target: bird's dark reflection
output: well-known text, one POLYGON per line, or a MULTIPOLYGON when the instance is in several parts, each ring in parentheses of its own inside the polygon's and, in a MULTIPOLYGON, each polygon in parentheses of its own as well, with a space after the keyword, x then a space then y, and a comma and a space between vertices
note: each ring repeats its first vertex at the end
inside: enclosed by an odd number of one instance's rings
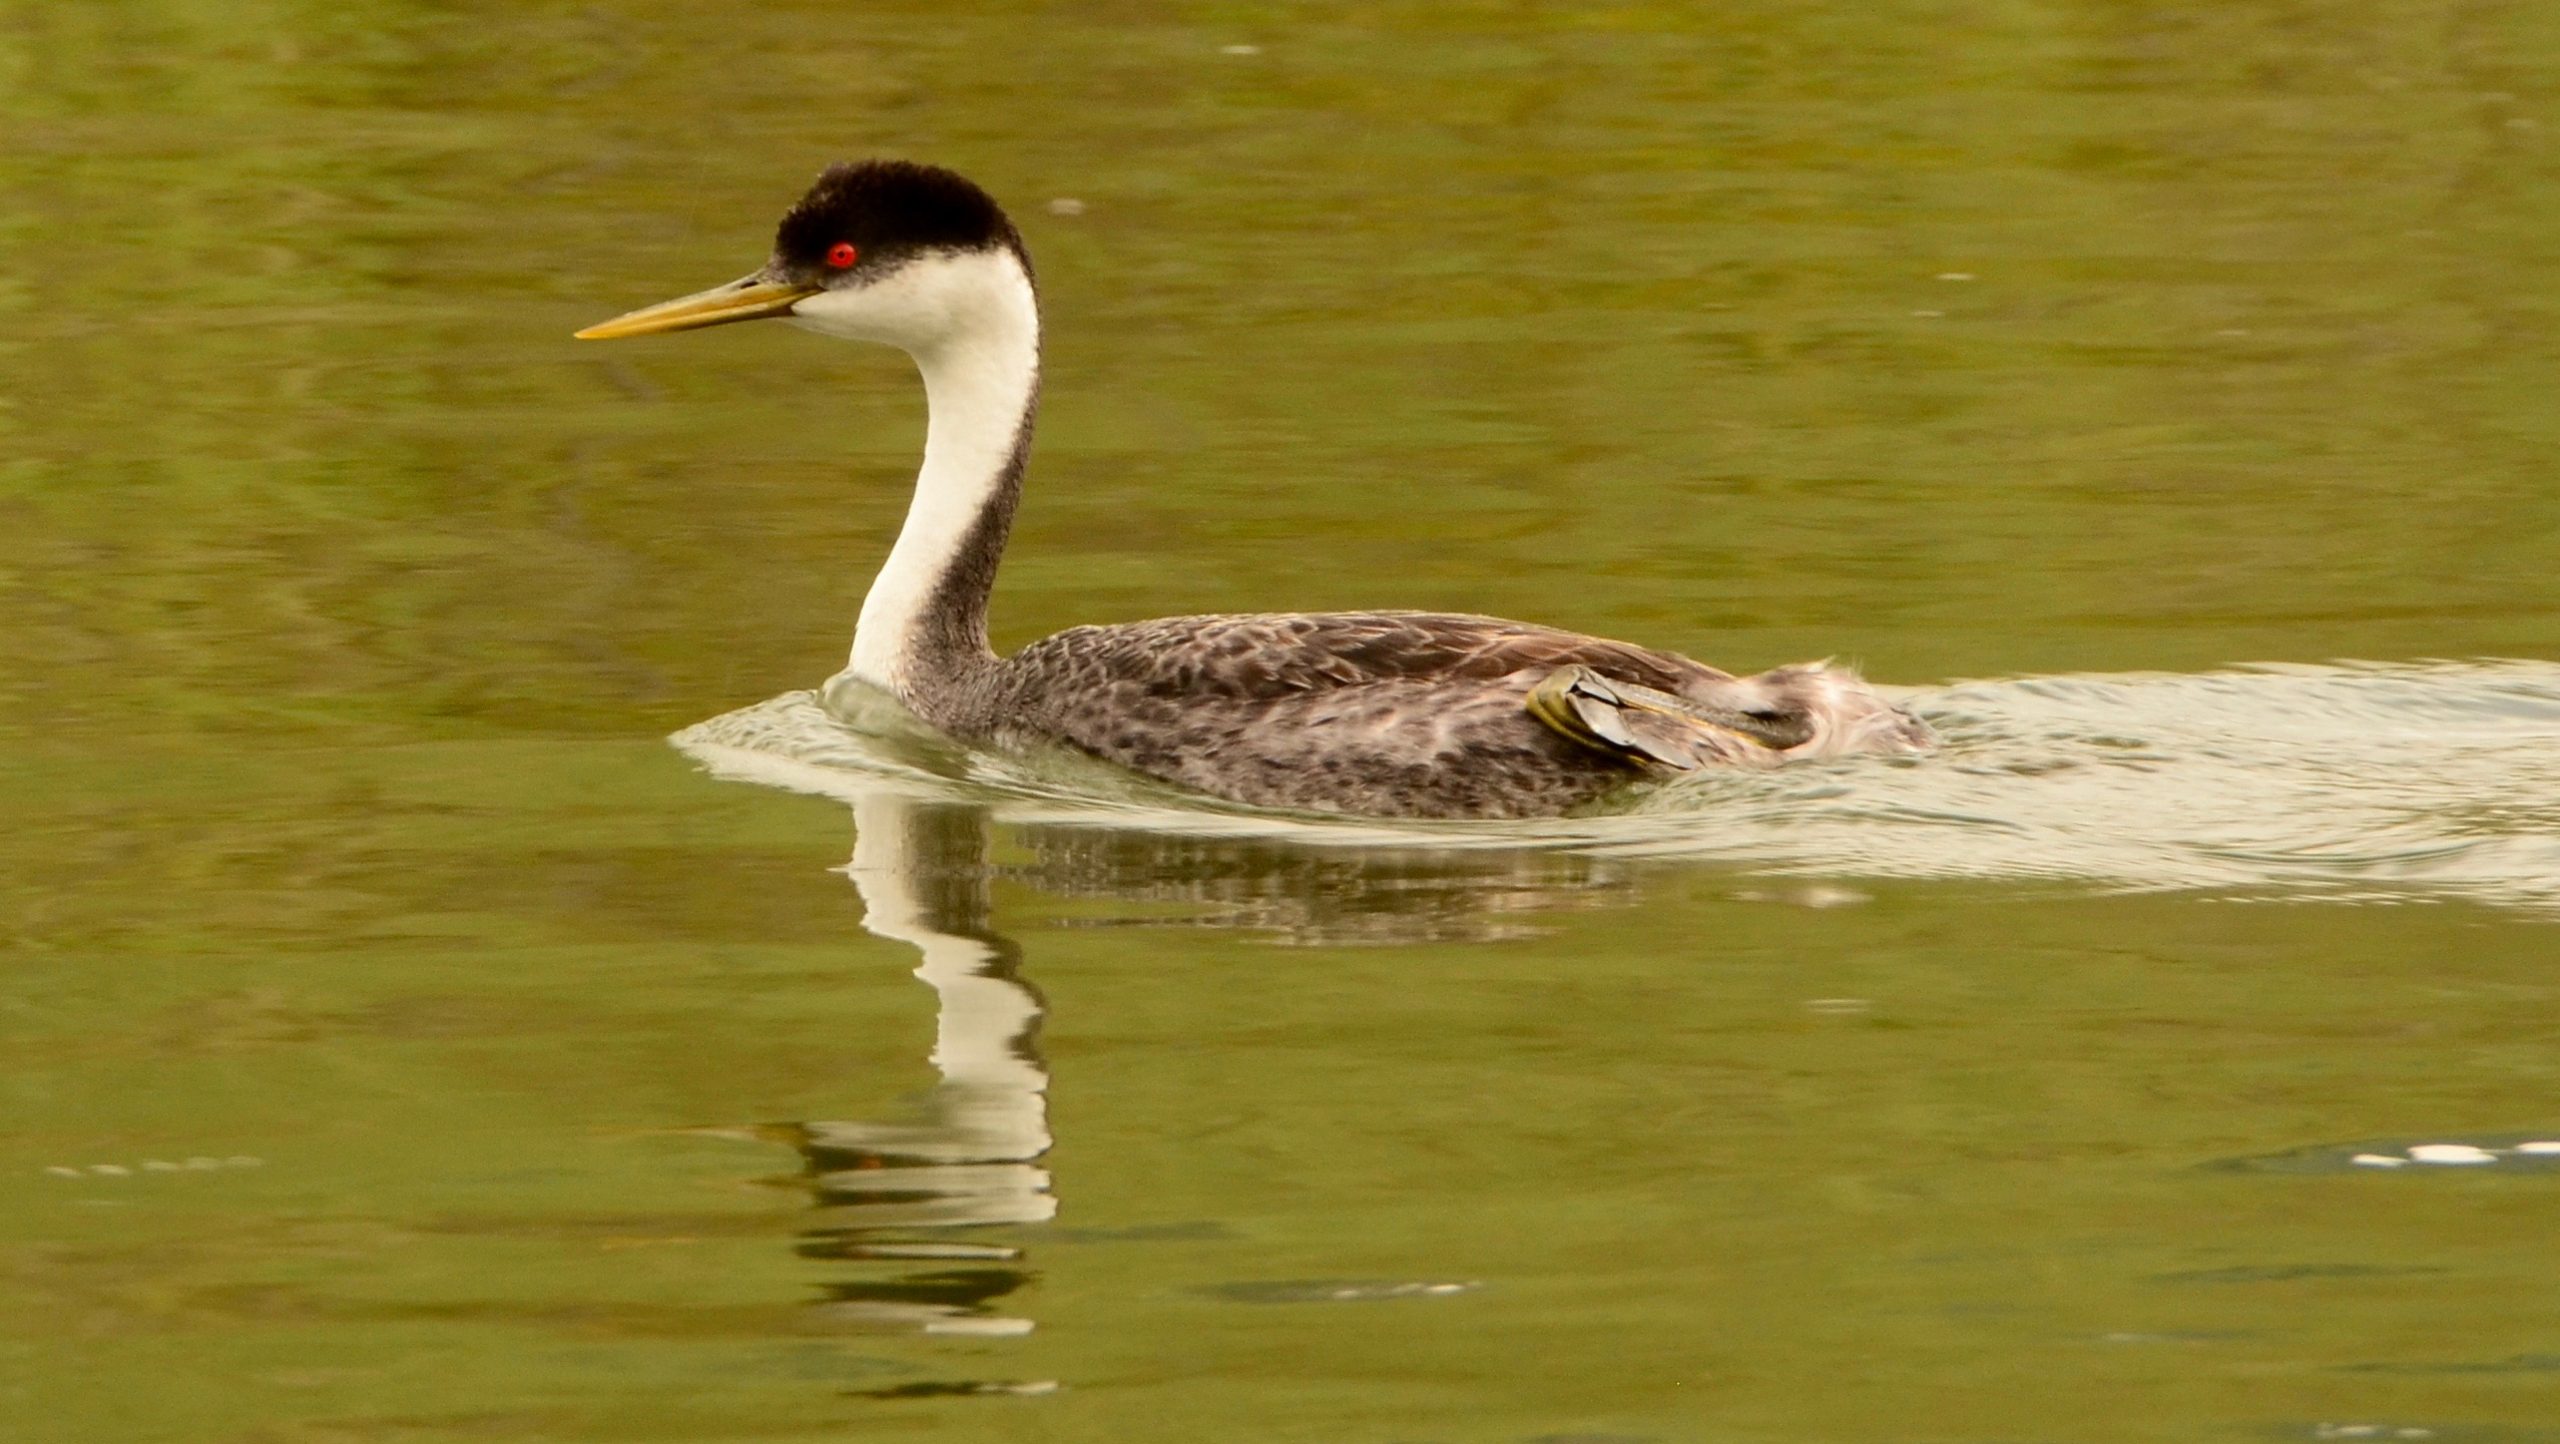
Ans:
POLYGON ((1135 925, 1254 929, 1280 941, 1341 944, 1504 938, 1532 932, 1536 912, 1602 905, 1632 895, 1626 870, 1601 861, 1556 853, 1321 847, 1280 839, 1208 838, 1093 826, 1003 822, 984 804, 924 797, 887 785, 852 796, 856 837, 849 874, 862 899, 864 930, 917 952, 916 975, 937 993, 937 1028, 929 1060, 940 1077, 908 1116, 891 1121, 815 1120, 768 1128, 798 1151, 817 1216, 800 1234, 801 1255, 853 1267, 825 1284, 821 1308, 845 1326, 941 1334, 1018 1335, 1034 1330, 1016 1298, 1034 1276, 1021 1226, 1046 1224, 1060 1209, 1049 1171, 1048 1069, 1038 1046, 1047 1003, 1025 974, 1022 948, 992 924, 992 884, 1001 877, 1054 896, 1144 903, 1145 915, 1097 918, 1084 906, 1054 926, 1135 925))

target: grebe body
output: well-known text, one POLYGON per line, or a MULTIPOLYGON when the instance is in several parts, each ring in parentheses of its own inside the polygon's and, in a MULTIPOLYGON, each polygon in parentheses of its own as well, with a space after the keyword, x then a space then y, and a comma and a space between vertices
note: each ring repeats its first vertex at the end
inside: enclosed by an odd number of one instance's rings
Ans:
POLYGON ((767 264, 739 281, 628 314, 577 333, 595 340, 778 317, 829 335, 897 346, 915 358, 929 402, 924 458, 904 525, 861 608, 847 670, 831 686, 875 686, 956 739, 1007 748, 1062 746, 1238 803, 1380 816, 1506 818, 1557 815, 1646 777, 1842 754, 1925 750, 1929 730, 1846 671, 1812 663, 1739 678, 1675 653, 1486 616, 1400 611, 1201 616, 1072 628, 1001 657, 989 645, 986 607, 1019 501, 1040 393, 1040 319, 1032 268, 1018 231, 986 192, 951 171, 890 160, 832 167, 782 220, 767 264))

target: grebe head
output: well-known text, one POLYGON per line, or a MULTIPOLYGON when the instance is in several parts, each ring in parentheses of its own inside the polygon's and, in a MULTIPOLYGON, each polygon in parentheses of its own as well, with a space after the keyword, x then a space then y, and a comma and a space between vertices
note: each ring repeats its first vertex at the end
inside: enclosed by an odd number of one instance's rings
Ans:
POLYGON ((783 317, 824 334, 890 344, 920 356, 1002 314, 1018 312, 1031 287, 1029 262, 1016 229, 988 193, 953 171, 908 162, 876 160, 830 167, 780 222, 770 260, 756 272, 728 284, 632 312, 575 333, 581 339, 607 339, 783 317))

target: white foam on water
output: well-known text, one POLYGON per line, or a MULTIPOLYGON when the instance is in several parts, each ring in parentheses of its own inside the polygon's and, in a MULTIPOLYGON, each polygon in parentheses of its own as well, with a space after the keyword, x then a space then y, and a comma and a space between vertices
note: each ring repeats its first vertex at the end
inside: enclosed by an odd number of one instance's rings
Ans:
POLYGON ((2560 664, 2532 660, 2250 667, 2202 674, 2073 675, 1969 682, 1897 693, 1941 732, 1945 746, 1921 758, 1865 758, 1694 776, 1640 794, 1609 815, 1509 824, 1449 824, 1314 818, 1208 802, 1080 758, 997 756, 934 739, 884 700, 842 718, 802 691, 686 728, 673 741, 719 775, 849 799, 880 787, 987 802, 1004 820, 1141 829, 1199 836, 1282 836, 1312 845, 1555 848, 1608 857, 1701 859, 1772 875, 2042 882, 2107 890, 2190 890, 2242 901, 2320 899, 2376 905, 2460 899, 2560 910, 2560 664))

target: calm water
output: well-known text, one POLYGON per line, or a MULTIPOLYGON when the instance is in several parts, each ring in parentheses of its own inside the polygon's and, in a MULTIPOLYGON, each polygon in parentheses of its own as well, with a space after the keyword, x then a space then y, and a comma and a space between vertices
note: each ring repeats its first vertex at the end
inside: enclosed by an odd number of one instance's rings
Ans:
POLYGON ((1000 1439, 1550 1444, 2559 1438, 2560 1076, 2560 289, 2560 15, 2527 6, 1407 7, 132 3, 0 5, 0 898, 0 1438, 75 1441, 1000 1439), (1500 831, 1289 822, 823 720, 798 693, 836 669, 861 588, 905 501, 921 406, 903 361, 773 326, 580 347, 572 327, 743 272, 819 164, 875 151, 955 163, 1012 201, 1039 259, 1052 322, 1044 432, 996 623, 1007 644, 1074 622, 1189 611, 1379 604, 1495 611, 1644 639, 1743 668, 1837 652, 1900 689, 1948 735, 1943 756, 1686 783, 1599 817, 1500 831))

